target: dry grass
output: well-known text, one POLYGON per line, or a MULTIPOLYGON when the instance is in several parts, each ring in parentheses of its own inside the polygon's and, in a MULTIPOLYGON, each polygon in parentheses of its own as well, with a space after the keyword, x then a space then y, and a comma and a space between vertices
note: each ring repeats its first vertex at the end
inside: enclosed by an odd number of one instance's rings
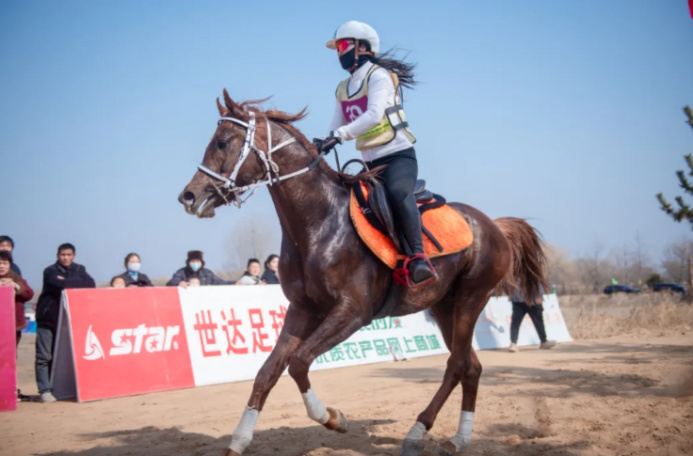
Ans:
POLYGON ((559 297, 561 308, 571 335, 575 339, 586 339, 606 337, 624 334, 648 333, 653 331, 676 330, 690 330, 693 326, 693 306, 682 300, 677 296, 665 293, 648 293, 639 295, 617 295, 613 296, 599 295, 565 296, 559 297))

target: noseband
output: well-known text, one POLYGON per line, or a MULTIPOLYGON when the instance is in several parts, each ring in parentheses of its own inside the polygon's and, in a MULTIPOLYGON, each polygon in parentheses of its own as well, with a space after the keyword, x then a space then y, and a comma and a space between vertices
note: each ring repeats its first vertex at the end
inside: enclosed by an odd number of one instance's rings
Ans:
POLYGON ((292 137, 272 147, 270 119, 266 119, 268 152, 266 153, 254 145, 256 126, 255 113, 251 111, 249 121, 245 122, 239 119, 231 117, 222 117, 218 123, 229 122, 239 125, 247 131, 242 148, 233 170, 228 178, 202 165, 197 166, 199 170, 222 183, 213 187, 219 196, 228 204, 234 203, 240 208, 241 204, 248 200, 260 186, 277 184, 282 181, 299 175, 311 170, 321 161, 325 154, 321 152, 315 161, 303 169, 280 177, 278 165, 272 159, 272 154, 297 140, 292 137), (237 186, 235 182, 241 167, 251 152, 255 152, 264 166, 265 171, 264 175, 265 179, 243 186, 237 186), (247 191, 251 192, 244 200, 240 197, 247 191), (229 201, 228 197, 232 194, 236 194, 236 198, 229 201))

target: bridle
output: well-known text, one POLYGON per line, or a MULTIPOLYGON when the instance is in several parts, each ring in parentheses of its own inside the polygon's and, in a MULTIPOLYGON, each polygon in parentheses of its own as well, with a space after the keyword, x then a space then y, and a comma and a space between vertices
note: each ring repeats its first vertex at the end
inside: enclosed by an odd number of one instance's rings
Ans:
POLYGON ((235 203, 238 208, 251 197, 258 188, 265 185, 270 186, 312 170, 322 159, 326 155, 326 151, 320 152, 319 156, 308 166, 292 173, 280 176, 278 165, 272 159, 272 154, 297 140, 292 137, 272 147, 271 130, 271 122, 266 117, 267 129, 267 139, 268 149, 267 153, 255 146, 256 119, 255 113, 251 111, 248 123, 233 117, 221 117, 218 123, 229 122, 240 126, 246 130, 244 142, 237 162, 228 178, 219 173, 212 170, 201 164, 197 166, 199 170, 223 184, 212 186, 217 194, 224 200, 225 204, 235 203), (250 184, 242 186, 236 186, 236 179, 243 164, 251 152, 255 152, 265 167, 264 180, 258 180, 250 184), (243 199, 240 197, 249 190, 250 194, 243 199), (231 200, 227 197, 236 193, 236 197, 231 200))

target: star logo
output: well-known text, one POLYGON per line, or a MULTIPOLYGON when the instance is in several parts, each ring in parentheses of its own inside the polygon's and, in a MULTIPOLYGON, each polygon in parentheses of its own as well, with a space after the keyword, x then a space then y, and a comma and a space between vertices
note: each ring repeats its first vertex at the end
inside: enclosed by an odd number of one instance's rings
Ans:
POLYGON ((87 332, 85 347, 85 355, 82 357, 87 360, 95 360, 101 358, 105 359, 104 353, 100 343, 96 335, 92 330, 92 326, 90 325, 87 332))

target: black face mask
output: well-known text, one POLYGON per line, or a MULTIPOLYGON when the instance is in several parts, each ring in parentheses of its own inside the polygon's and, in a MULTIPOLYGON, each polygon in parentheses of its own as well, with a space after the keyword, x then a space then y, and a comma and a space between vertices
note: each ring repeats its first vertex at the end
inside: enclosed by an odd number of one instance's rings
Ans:
MULTIPOLYGON (((339 56, 340 63, 343 69, 348 71, 352 69, 356 63, 355 52, 355 48, 339 56)), ((354 70, 361 66, 369 60, 369 55, 359 55, 358 63, 354 70)))
POLYGON ((338 57, 341 65, 344 70, 350 70, 354 66, 355 62, 355 46, 354 48, 338 57))

